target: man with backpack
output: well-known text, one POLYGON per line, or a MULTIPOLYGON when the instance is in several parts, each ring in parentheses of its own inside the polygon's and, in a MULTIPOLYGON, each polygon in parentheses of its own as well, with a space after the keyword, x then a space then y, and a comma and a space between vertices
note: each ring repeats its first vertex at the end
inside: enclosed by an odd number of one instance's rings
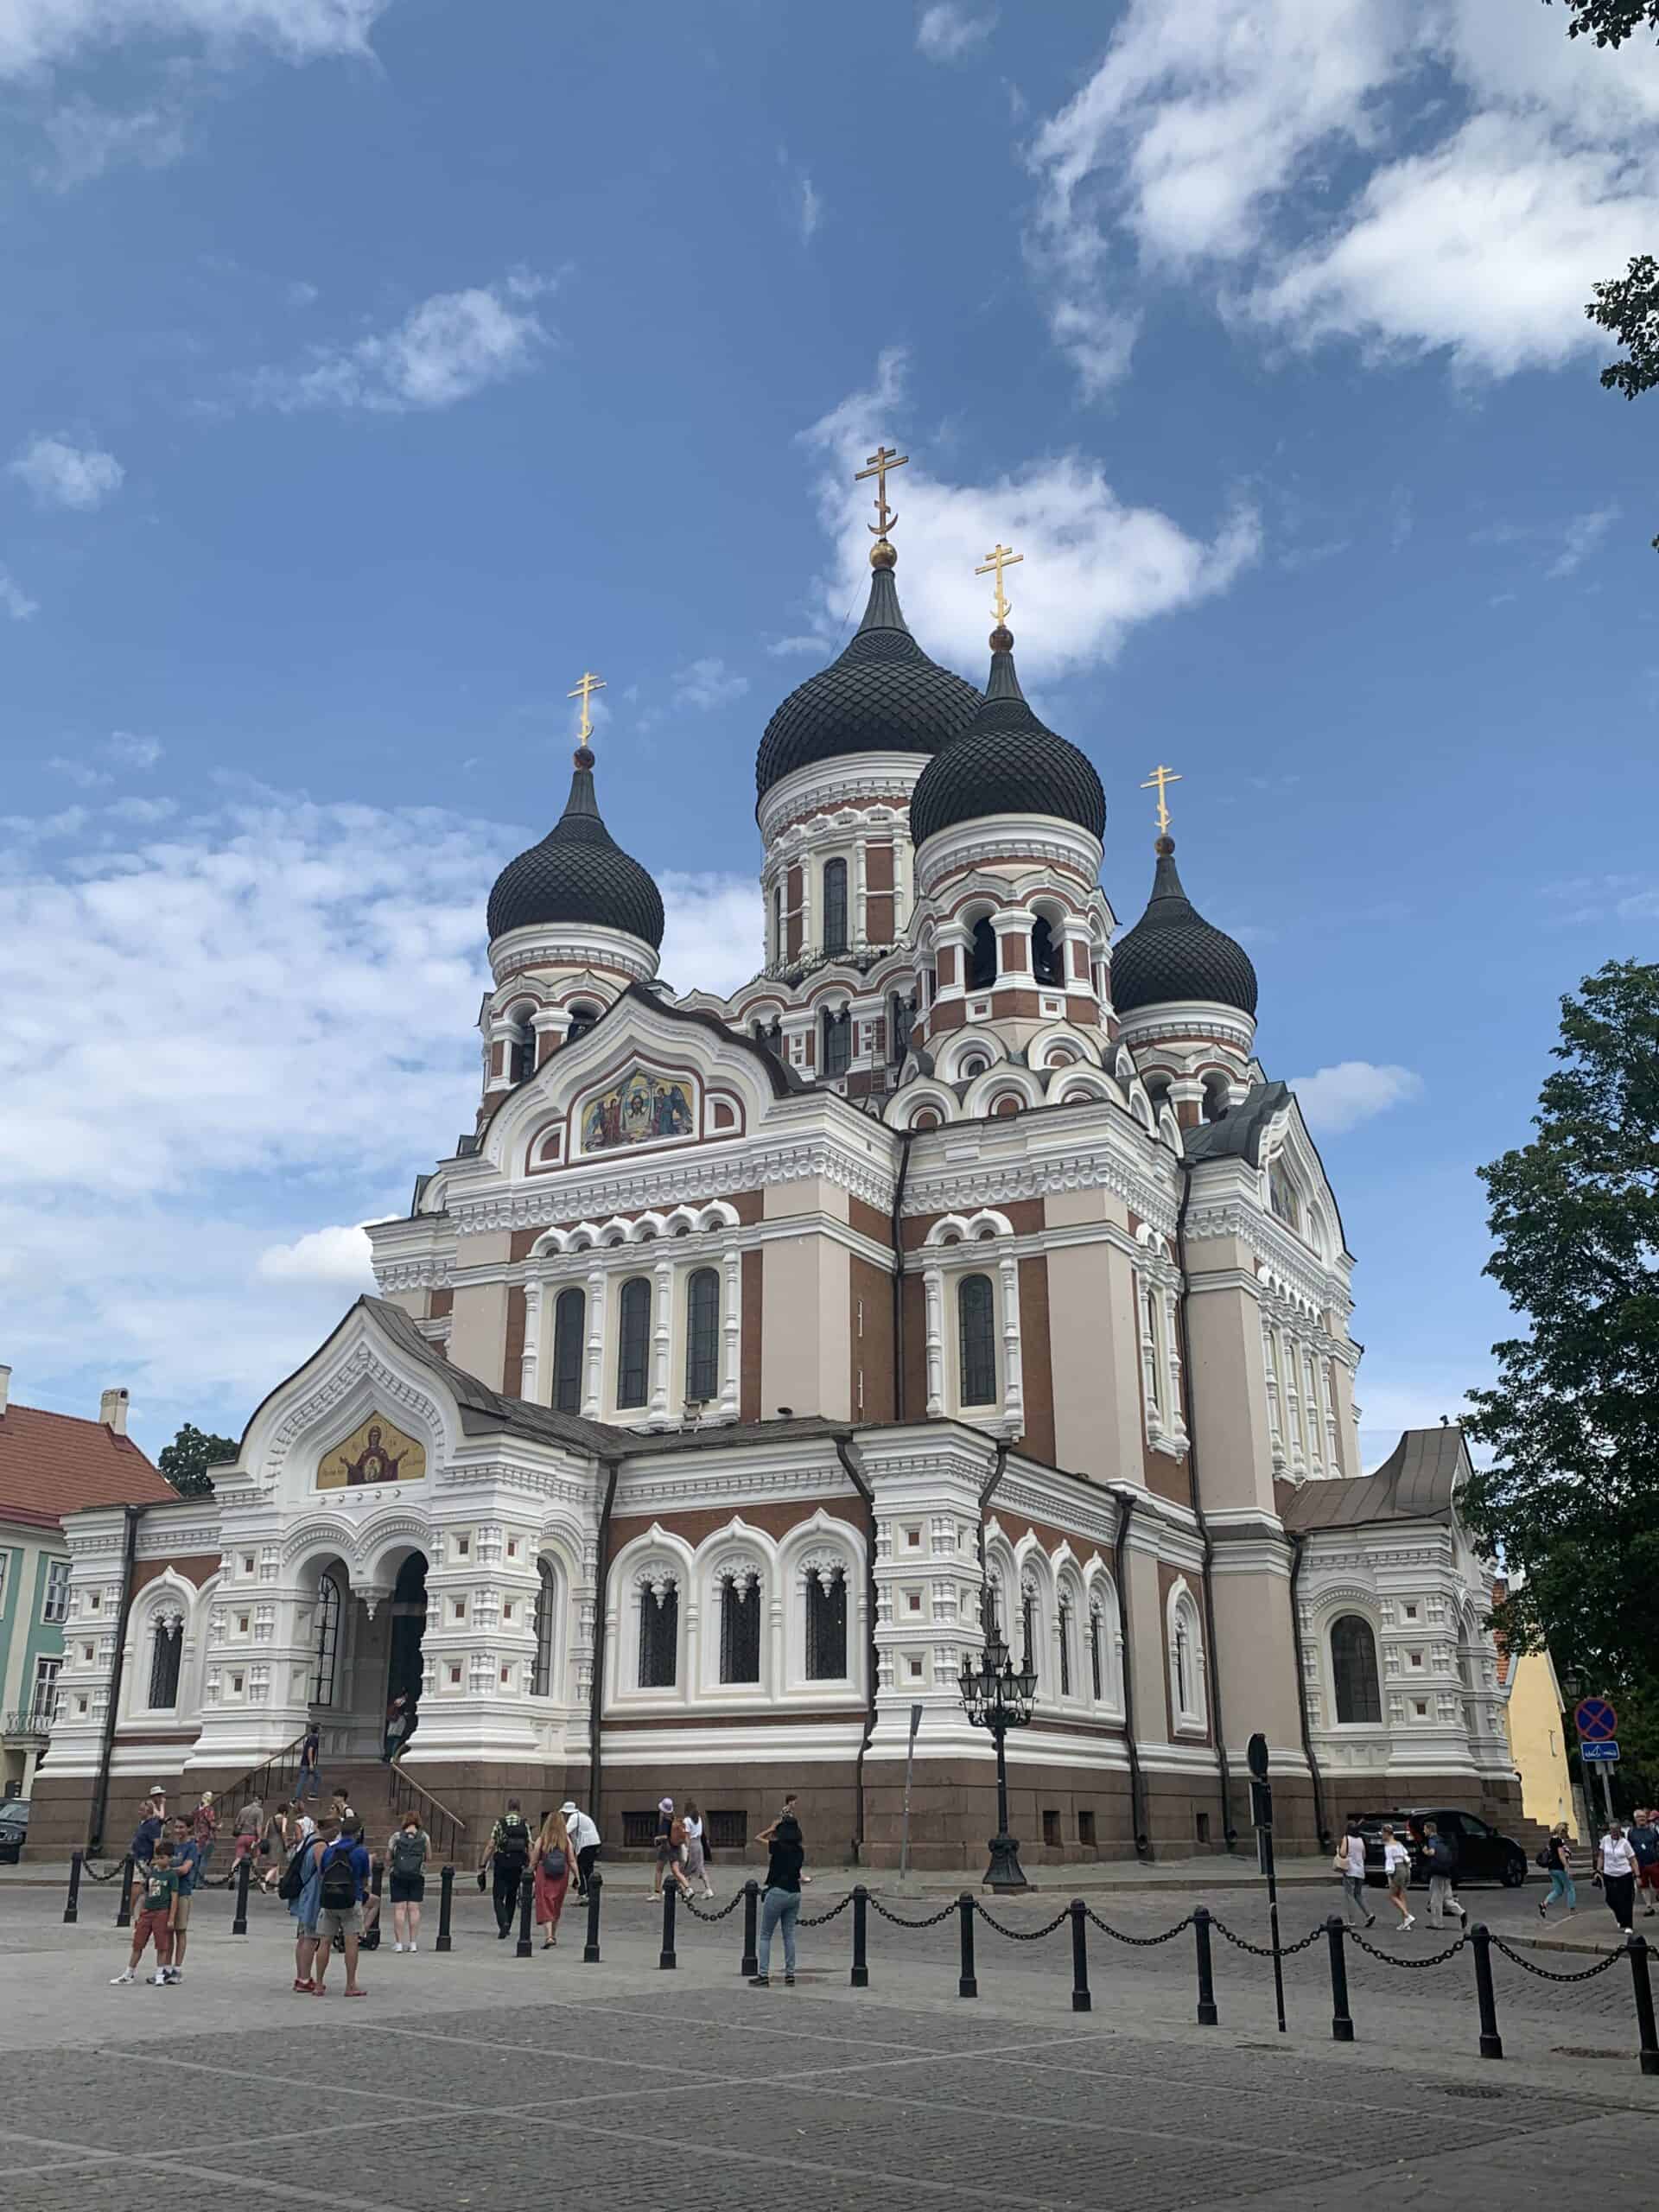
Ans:
POLYGON ((356 1982, 364 1902, 372 1871, 370 1855, 361 1841, 360 1827, 341 1826, 331 1839, 327 1829, 318 1871, 317 1947, 313 1971, 313 1993, 326 1996, 325 1976, 336 1937, 342 1942, 346 1961, 346 1996, 355 1997, 366 1994, 356 1982))
POLYGON ((512 1935, 524 1878, 530 1865, 532 1835, 517 1798, 509 1798, 504 1814, 494 1822, 479 1870, 479 1886, 483 1888, 486 1866, 493 1865, 493 1898, 499 1940, 512 1935))
POLYGON ((1448 1910, 1461 1923, 1466 1923, 1466 1911, 1455 1897, 1454 1885, 1458 1863, 1457 1847, 1450 1836, 1440 1834, 1434 1821, 1425 1821, 1422 1829, 1423 1845, 1422 1858, 1428 1870, 1429 1891, 1427 1916, 1430 1925, 1443 1925, 1448 1910))

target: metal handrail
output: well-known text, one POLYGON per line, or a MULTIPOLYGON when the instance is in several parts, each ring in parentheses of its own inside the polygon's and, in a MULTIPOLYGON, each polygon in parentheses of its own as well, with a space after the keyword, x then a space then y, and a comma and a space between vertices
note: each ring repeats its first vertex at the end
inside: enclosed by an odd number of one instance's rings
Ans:
POLYGON ((221 1804, 228 1807, 232 1815, 253 1797, 264 1803, 271 1793, 271 1786, 280 1770, 290 1764, 296 1779, 300 1752, 310 1731, 308 1725, 296 1738, 215 1794, 221 1804))
POLYGON ((455 1857, 466 1840, 466 1821, 409 1776, 397 1761, 391 1763, 391 1798, 393 1808, 399 1814, 419 1808, 427 1811, 426 1824, 431 1833, 434 1847, 441 1859, 455 1857))

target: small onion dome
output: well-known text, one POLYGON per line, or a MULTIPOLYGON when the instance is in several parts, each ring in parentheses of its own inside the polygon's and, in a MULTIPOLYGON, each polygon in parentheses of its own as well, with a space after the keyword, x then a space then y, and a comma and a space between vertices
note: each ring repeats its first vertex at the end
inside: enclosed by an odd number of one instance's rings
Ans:
POLYGON ((779 704, 767 725, 758 752, 756 771, 758 797, 798 769, 833 759, 874 751, 931 755, 964 729, 982 702, 973 683, 932 662, 921 650, 906 625, 894 583, 892 546, 880 543, 872 551, 874 568, 868 605, 861 626, 838 658, 805 680, 779 704))
POLYGON ((615 845, 600 815, 593 786, 594 753, 582 746, 574 755, 575 770, 566 810, 550 834, 510 862, 496 880, 488 902, 487 925, 490 941, 521 927, 570 923, 595 925, 626 933, 659 950, 664 929, 664 908, 658 888, 645 868, 615 845))
POLYGON ((927 765, 913 791, 910 810, 911 836, 918 849, 938 832, 964 822, 998 816, 1043 816, 1066 820, 1090 832, 1097 840, 1103 838, 1106 809, 1100 778, 1084 753, 1039 722, 1023 696, 1014 666, 1012 634, 1000 626, 991 636, 993 657, 984 702, 969 727, 927 765))
POLYGON ((1157 861, 1153 893, 1142 918, 1112 947, 1110 969, 1112 1002, 1121 1016, 1153 1005, 1200 1001, 1224 1004, 1254 1017, 1258 1000, 1257 977, 1249 957, 1236 941, 1202 918, 1187 899, 1176 868, 1173 840, 1164 835, 1156 841, 1157 861))

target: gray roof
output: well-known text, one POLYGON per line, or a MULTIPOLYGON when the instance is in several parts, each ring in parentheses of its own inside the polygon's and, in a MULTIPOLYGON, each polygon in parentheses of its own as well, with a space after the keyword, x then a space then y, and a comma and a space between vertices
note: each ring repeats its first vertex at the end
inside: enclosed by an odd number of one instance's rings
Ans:
POLYGON ((1287 1529, 1300 1534, 1396 1521, 1444 1520, 1449 1516, 1464 1450, 1461 1428, 1450 1425, 1405 1432, 1389 1458, 1371 1474, 1356 1478, 1309 1480, 1283 1503, 1281 1515, 1287 1529))
POLYGON ((1252 1167, 1260 1167, 1262 1137, 1274 1116, 1285 1106, 1292 1094, 1284 1082, 1258 1084, 1220 1120, 1201 1123, 1183 1132, 1183 1153, 1188 1160, 1243 1158, 1252 1167))

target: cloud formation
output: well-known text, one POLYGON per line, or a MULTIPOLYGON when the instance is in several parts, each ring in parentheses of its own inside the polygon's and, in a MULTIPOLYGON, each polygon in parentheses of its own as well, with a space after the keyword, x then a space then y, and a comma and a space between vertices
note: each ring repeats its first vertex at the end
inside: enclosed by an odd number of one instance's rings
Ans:
POLYGON ((255 1273, 267 1281, 336 1284, 356 1292, 374 1290, 371 1242, 363 1225, 331 1225, 303 1234, 289 1243, 270 1245, 258 1255, 255 1273))
POLYGON ((0 566, 0 607, 11 620, 29 620, 38 611, 39 603, 26 593, 6 568, 0 566))
POLYGON ((215 55, 249 43, 264 47, 292 62, 369 53, 368 34, 391 0, 0 0, 0 79, 25 78, 93 50, 144 37, 202 47, 215 55))
POLYGON ((1311 1076, 1294 1077, 1291 1085, 1310 1130, 1316 1135, 1338 1135, 1395 1105, 1414 1101, 1423 1094, 1422 1077, 1402 1065, 1351 1060, 1319 1069, 1311 1076))
POLYGON ((723 658, 704 656, 676 672, 674 702, 705 711, 731 703, 749 690, 749 678, 728 669, 723 658))
POLYGON ((94 511, 118 491, 126 473, 114 455, 94 446, 76 446, 66 434, 37 434, 22 448, 9 465, 10 472, 27 486, 38 506, 85 512, 94 511))
POLYGON ((665 907, 666 924, 659 971, 681 993, 701 988, 725 997, 756 974, 764 961, 764 918, 760 891, 753 878, 721 873, 667 870, 658 878, 665 907))
POLYGON ((918 21, 916 48, 929 60, 940 62, 955 62, 987 43, 998 21, 995 8, 976 14, 953 0, 935 0, 935 3, 925 7, 918 21))
POLYGON ((551 340, 534 303, 554 288, 552 280, 520 270, 495 284, 434 296, 416 306, 393 330, 365 337, 345 347, 315 347, 304 365, 260 370, 250 382, 252 402, 289 413, 319 409, 395 413, 443 409, 528 369, 551 340))

